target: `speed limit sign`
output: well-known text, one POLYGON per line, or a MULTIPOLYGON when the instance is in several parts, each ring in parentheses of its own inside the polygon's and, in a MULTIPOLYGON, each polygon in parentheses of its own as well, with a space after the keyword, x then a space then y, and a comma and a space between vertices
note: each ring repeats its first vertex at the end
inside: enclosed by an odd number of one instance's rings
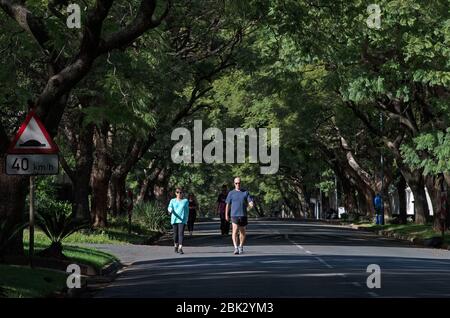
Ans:
POLYGON ((16 154, 8 154, 6 157, 6 175, 51 175, 58 174, 59 166, 59 159, 57 154, 26 154, 22 155, 16 154))

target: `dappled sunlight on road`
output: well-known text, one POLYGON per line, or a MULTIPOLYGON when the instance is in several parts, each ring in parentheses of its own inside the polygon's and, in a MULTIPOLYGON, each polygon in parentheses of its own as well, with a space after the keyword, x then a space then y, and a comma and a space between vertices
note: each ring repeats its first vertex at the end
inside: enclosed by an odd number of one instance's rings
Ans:
MULTIPOLYGON (((195 235, 186 238, 184 246, 185 255, 174 254, 170 237, 166 237, 155 245, 144 247, 145 253, 141 255, 121 275, 117 281, 98 293, 98 297, 260 297, 401 297, 409 296, 433 297, 439 288, 441 295, 450 294, 450 255, 449 251, 418 248, 409 243, 380 237, 370 233, 349 229, 316 224, 302 223, 295 224, 291 222, 281 227, 279 222, 254 222, 249 225, 247 240, 243 255, 234 255, 230 236, 224 238, 217 233, 218 224, 214 223, 197 224, 195 235), (367 268, 368 264, 379 264, 382 275, 383 288, 374 291, 366 288, 367 268)), ((126 246, 122 252, 126 254, 126 246)))

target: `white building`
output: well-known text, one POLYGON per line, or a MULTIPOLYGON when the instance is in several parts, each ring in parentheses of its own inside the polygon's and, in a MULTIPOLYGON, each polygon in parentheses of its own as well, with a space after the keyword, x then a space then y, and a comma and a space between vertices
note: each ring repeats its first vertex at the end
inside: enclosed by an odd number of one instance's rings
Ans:
MULTIPOLYGON (((414 215, 414 196, 410 188, 408 186, 405 190, 407 207, 406 205, 407 215, 414 215)), ((311 198, 310 202, 312 206, 315 218, 317 219, 326 218, 322 211, 321 200, 316 198, 311 198)), ((399 197, 396 189, 394 192, 389 193, 389 197, 392 213, 392 215, 399 215, 399 197)), ((431 216, 433 214, 433 208, 430 196, 426 187, 425 186, 426 200, 427 198, 428 208, 431 216)), ((339 217, 340 217, 342 213, 345 213, 345 207, 338 207, 339 217)), ((329 200, 333 200, 336 199, 332 195, 329 200)), ((335 200, 331 205, 332 206, 336 206, 335 200)))
MULTIPOLYGON (((405 191, 406 191, 407 211, 407 215, 414 215, 414 196, 410 188, 408 186, 405 191)), ((428 205, 428 210, 429 208, 430 215, 433 215, 433 208, 429 194, 427 189, 425 186, 426 197, 428 205)), ((394 214, 398 214, 398 211, 395 211, 394 214)))

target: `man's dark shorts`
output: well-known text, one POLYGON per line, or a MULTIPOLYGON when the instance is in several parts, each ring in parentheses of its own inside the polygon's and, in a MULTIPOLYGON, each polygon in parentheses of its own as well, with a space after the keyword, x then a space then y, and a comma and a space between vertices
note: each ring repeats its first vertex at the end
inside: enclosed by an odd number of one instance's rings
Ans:
POLYGON ((237 217, 232 217, 231 220, 232 218, 232 223, 237 224, 239 226, 247 226, 248 222, 247 217, 243 216, 239 216, 237 217))

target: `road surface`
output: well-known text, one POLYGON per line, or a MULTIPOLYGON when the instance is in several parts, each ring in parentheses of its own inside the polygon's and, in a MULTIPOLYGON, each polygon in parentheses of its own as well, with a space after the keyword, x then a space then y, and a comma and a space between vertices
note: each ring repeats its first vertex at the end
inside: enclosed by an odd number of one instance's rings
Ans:
POLYGON ((407 242, 380 237, 374 234, 345 227, 307 222, 277 221, 251 221, 248 227, 248 238, 243 255, 234 255, 230 236, 221 238, 218 222, 197 223, 194 237, 186 237, 184 245, 184 256, 174 253, 172 242, 166 239, 153 246, 124 245, 120 246, 100 245, 95 247, 116 254, 124 263, 129 264, 114 282, 96 293, 94 297, 205 298, 244 298, 352 297, 450 297, 450 251, 416 247, 407 242), (366 282, 369 275, 367 268, 372 263, 381 267, 381 288, 368 288, 366 282))

